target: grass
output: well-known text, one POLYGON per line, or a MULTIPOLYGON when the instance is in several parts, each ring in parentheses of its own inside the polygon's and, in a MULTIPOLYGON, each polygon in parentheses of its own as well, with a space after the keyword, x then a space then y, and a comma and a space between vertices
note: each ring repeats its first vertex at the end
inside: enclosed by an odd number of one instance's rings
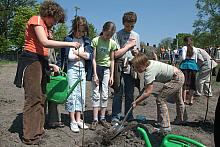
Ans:
POLYGON ((16 61, 3 60, 0 60, 0 65, 4 65, 16 63, 16 61))

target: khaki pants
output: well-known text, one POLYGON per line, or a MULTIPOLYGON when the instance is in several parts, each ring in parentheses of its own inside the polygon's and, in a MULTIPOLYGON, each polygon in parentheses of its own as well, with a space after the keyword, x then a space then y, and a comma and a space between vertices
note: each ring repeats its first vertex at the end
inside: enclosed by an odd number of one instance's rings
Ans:
POLYGON ((46 90, 46 77, 42 72, 42 67, 40 62, 36 61, 27 67, 24 74, 24 83, 25 99, 23 113, 23 139, 24 143, 29 144, 31 144, 39 141, 39 140, 44 133, 44 116, 45 118, 44 111, 45 96, 46 90))
POLYGON ((182 72, 180 72, 176 74, 176 76, 169 82, 164 84, 164 85, 156 100, 157 108, 157 120, 160 124, 162 128, 170 127, 170 121, 169 114, 166 102, 166 97, 173 95, 176 103, 176 107, 177 119, 183 121, 184 119, 185 107, 182 97, 182 87, 184 83, 184 76, 182 72))

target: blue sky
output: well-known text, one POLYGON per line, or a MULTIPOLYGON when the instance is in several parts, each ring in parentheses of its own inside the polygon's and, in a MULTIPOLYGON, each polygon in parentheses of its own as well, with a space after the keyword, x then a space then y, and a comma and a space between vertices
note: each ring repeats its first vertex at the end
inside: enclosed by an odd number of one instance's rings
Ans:
MULTIPOLYGON (((195 0, 135 0, 98 0, 55 0, 65 9, 67 16, 67 21, 66 23, 69 28, 71 25, 71 21, 75 14, 74 6, 76 6, 80 8, 77 15, 83 16, 87 18, 88 22, 92 23, 99 32, 101 31, 103 24, 107 21, 113 21, 116 25, 118 31, 123 27, 122 22, 122 17, 125 12, 129 11, 133 11, 137 13, 138 20, 135 26, 134 30, 140 34, 140 40, 150 44, 151 45, 155 44, 158 45, 162 39, 169 37, 175 38, 175 35, 179 33, 190 33, 194 30, 193 26, 193 22, 197 19, 196 15, 197 11, 195 7, 195 0)), ((38 2, 42 2, 44 0, 37 0, 38 2)))

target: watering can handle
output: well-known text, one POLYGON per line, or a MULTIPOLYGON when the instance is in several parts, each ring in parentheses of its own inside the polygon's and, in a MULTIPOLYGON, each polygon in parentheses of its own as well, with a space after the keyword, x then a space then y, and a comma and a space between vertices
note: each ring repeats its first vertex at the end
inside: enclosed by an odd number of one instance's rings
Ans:
POLYGON ((139 127, 136 129, 140 132, 138 133, 141 133, 144 139, 146 147, 152 147, 151 143, 150 142, 149 138, 146 131, 144 131, 146 130, 140 127, 139 127))
POLYGON ((60 69, 59 73, 61 76, 66 77, 68 75, 66 73, 61 70, 60 69))
POLYGON ((183 136, 172 134, 168 134, 168 135, 164 137, 161 147, 166 147, 162 145, 164 145, 170 140, 180 140, 185 141, 194 145, 198 147, 206 147, 206 146, 199 142, 189 138, 183 136))
POLYGON ((68 92, 67 96, 68 98, 78 84, 79 83, 84 79, 78 78, 76 82, 75 81, 74 85, 71 86, 68 92))

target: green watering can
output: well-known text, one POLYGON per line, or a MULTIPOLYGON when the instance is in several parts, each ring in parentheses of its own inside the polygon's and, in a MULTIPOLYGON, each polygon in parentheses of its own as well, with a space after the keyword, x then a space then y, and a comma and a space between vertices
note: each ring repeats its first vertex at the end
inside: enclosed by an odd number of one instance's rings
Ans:
POLYGON ((68 78, 65 72, 60 71, 60 74, 57 76, 50 76, 50 83, 48 83, 46 88, 47 92, 46 91, 47 96, 47 100, 57 104, 61 104, 65 103, 67 99, 72 92, 80 81, 82 81, 82 79, 80 78, 76 81, 72 87, 69 87, 68 84, 68 78))
MULTIPOLYGON (((167 135, 163 138, 163 139, 162 143, 160 147, 190 147, 190 145, 196 146, 197 147, 207 147, 201 143, 198 142, 194 140, 183 136, 173 134, 169 134, 167 135)), ((139 133, 141 133, 144 139, 146 147, 152 147, 152 146, 149 139, 147 134, 145 130, 146 129, 144 129, 140 127, 137 128, 137 129, 139 133)))

